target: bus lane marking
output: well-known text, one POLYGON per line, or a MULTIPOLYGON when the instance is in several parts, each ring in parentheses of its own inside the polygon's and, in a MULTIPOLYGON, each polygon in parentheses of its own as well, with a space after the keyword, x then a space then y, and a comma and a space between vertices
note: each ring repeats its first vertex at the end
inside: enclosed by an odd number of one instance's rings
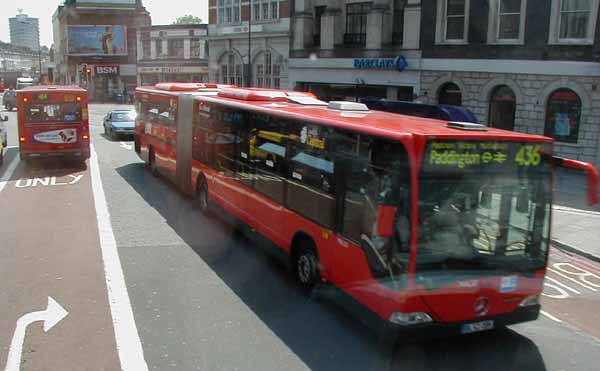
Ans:
POLYGON ((562 323, 563 321, 556 317, 550 314, 549 313, 542 310, 540 310, 540 313, 550 319, 558 323, 562 323))
POLYGON ((595 284, 590 282, 585 279, 586 276, 591 276, 600 279, 600 277, 575 266, 569 263, 554 263, 552 268, 548 267, 548 270, 556 274, 594 292, 597 292, 597 288, 600 288, 600 285, 595 284), (564 264, 580 270, 580 272, 573 272, 563 269, 564 264), (579 279, 574 279, 566 274, 570 274, 579 277, 579 279))
POLYGON ((72 185, 76 183, 83 178, 83 174, 75 175, 70 174, 66 176, 71 177, 71 180, 65 183, 57 180, 56 176, 39 178, 38 177, 32 178, 26 178, 18 179, 15 184, 15 187, 20 188, 24 188, 40 186, 55 186, 72 185))
MULTIPOLYGON (((549 285, 547 286, 553 287, 560 291, 563 291, 555 287, 557 285, 577 295, 581 295, 581 293, 575 289, 559 281, 558 280, 548 276, 546 276, 546 280, 550 280, 550 281, 554 282, 552 283, 545 282, 544 285, 549 285)), ((553 296, 545 295, 551 297, 553 296)), ((568 293, 567 296, 569 296, 568 293)))
POLYGON ((22 356, 22 348, 24 343, 27 327, 31 324, 38 321, 44 321, 43 327, 45 334, 65 317, 69 314, 59 303, 57 303, 52 297, 48 297, 48 302, 46 310, 32 312, 22 315, 17 321, 15 330, 10 344, 9 351, 5 368, 5 371, 19 371, 20 369, 22 356))
POLYGON ((89 147, 91 151, 90 164, 93 196, 97 219, 99 238, 109 302, 114 330, 117 350, 122 370, 141 371, 147 371, 148 367, 145 360, 130 301, 119 256, 104 192, 99 168, 97 155, 93 145, 89 147))
POLYGON ((13 157, 8 167, 1 178, 0 179, 0 193, 3 190, 12 177, 16 169, 18 162, 18 156, 14 156, 16 157, 13 157))
POLYGON ((134 149, 132 145, 125 142, 120 142, 120 146, 125 149, 130 150, 134 149))

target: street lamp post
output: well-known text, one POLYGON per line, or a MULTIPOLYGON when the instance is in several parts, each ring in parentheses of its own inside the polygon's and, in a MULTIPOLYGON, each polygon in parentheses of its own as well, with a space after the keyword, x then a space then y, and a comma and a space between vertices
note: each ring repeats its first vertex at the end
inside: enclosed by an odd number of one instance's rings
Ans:
POLYGON ((249 10, 248 15, 249 13, 248 28, 248 53, 247 76, 247 87, 251 87, 252 85, 252 71, 251 50, 251 38, 252 30, 251 32, 252 22, 252 0, 250 0, 249 3, 249 10))

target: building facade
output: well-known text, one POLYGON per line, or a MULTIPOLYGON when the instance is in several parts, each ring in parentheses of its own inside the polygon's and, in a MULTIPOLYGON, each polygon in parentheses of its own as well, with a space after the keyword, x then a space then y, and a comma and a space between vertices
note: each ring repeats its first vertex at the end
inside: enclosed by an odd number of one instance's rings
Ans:
POLYGON ((412 101, 420 93, 420 34, 421 0, 332 1, 316 0, 295 0, 293 10, 289 78, 291 88, 311 91, 324 100, 349 100, 356 101, 363 97, 374 97, 412 101))
POLYGON ((95 0, 67 0, 64 4, 58 7, 53 16, 54 53, 56 66, 54 81, 60 84, 74 84, 86 88, 91 100, 100 101, 110 101, 129 94, 137 85, 137 29, 151 25, 150 15, 143 6, 141 0, 114 0, 110 2, 95 0))
POLYGON ((19 14, 14 17, 9 18, 10 39, 12 44, 17 46, 29 48, 34 51, 38 51, 40 47, 39 26, 39 18, 30 17, 26 14, 19 14))
POLYGON ((481 122, 492 127, 550 136, 556 139, 556 150, 559 155, 592 162, 600 167, 600 37, 598 17, 599 0, 491 0, 485 3, 467 0, 422 0, 421 46, 422 50, 421 94, 424 100, 433 103, 461 105, 473 111, 481 122))
POLYGON ((197 25, 171 25, 143 27, 137 31, 137 70, 138 74, 137 79, 138 85, 151 85, 161 82, 208 82, 208 58, 207 25, 202 23, 197 25))
POLYGON ((209 0, 209 74, 211 81, 246 86, 282 88, 288 88, 288 69, 289 47, 290 13, 289 0, 209 0))

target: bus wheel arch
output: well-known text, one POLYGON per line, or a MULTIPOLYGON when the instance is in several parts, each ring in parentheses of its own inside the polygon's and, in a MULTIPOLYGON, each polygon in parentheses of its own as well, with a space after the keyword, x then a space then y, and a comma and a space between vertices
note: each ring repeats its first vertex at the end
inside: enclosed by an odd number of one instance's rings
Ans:
POLYGON ((320 262, 315 241, 312 237, 303 231, 299 231, 293 236, 290 254, 290 266, 296 280, 303 289, 310 291, 315 285, 321 281, 320 266, 320 262))

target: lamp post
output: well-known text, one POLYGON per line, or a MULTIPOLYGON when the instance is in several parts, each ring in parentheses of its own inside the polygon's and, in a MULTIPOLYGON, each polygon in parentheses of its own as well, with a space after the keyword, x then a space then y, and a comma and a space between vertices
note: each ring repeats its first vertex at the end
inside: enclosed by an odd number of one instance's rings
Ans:
POLYGON ((248 88, 252 86, 252 72, 251 49, 251 38, 252 30, 251 32, 252 22, 252 0, 250 0, 249 3, 249 10, 248 15, 249 13, 248 28, 248 53, 247 76, 247 80, 246 84, 248 88))

